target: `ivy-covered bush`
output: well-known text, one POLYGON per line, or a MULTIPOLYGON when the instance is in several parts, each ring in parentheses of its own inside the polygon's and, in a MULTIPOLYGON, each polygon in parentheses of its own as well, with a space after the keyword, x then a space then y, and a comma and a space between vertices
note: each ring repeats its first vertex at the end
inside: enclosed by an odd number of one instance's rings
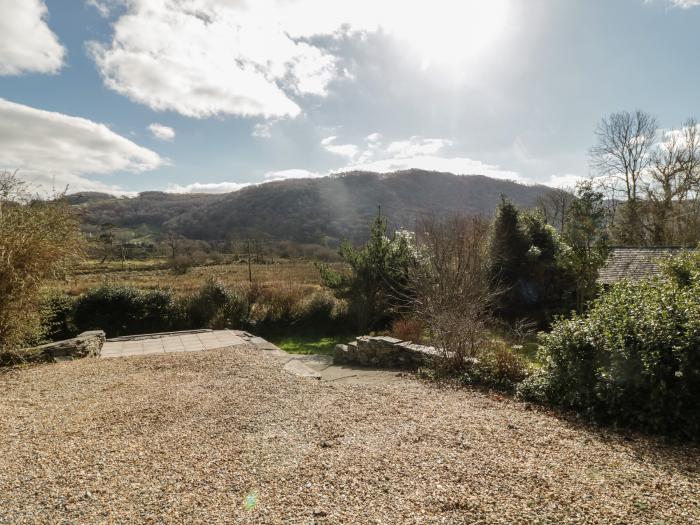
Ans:
POLYGON ((620 282, 593 303, 587 315, 558 321, 550 333, 541 335, 541 358, 546 364, 541 373, 524 381, 519 390, 524 397, 543 400, 563 408, 574 409, 598 421, 663 433, 696 438, 700 437, 700 275, 696 257, 682 256, 667 263, 667 274, 664 278, 638 282, 620 282))

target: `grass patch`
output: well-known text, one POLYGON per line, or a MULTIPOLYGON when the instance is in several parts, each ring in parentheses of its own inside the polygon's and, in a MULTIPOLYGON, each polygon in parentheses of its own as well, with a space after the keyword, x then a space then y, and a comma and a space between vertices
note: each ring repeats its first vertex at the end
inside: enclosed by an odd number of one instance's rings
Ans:
POLYGON ((309 354, 332 355, 335 344, 344 344, 353 339, 355 337, 348 335, 341 335, 321 337, 317 336, 300 336, 295 335, 291 336, 286 336, 276 339, 272 337, 271 341, 286 352, 294 354, 309 354))
POLYGON ((13 351, 5 350, 0 350, 0 367, 7 367, 31 363, 50 362, 53 360, 39 348, 27 348, 13 351))
POLYGON ((538 366, 542 365, 538 359, 538 351, 539 345, 535 337, 524 342, 519 345, 515 345, 516 347, 515 349, 518 354, 531 364, 538 366))

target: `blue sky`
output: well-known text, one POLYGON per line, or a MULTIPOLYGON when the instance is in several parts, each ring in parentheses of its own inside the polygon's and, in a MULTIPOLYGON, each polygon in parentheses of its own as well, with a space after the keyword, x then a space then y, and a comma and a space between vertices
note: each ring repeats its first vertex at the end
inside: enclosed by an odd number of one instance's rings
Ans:
POLYGON ((641 108, 657 116, 662 127, 680 126, 687 117, 700 116, 700 0, 432 0, 428 2, 287 0, 0 0, 0 169, 19 170, 18 174, 38 186, 129 193, 152 189, 175 191, 231 191, 247 184, 292 177, 311 177, 351 169, 386 171, 414 167, 561 185, 589 175, 587 155, 598 119, 613 111, 641 108))

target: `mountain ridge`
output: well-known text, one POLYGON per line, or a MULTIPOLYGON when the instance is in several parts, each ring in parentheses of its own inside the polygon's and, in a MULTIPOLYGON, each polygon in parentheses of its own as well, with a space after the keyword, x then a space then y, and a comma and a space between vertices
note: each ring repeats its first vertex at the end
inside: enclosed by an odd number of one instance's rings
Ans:
POLYGON ((322 239, 339 240, 345 238, 356 241, 365 239, 368 224, 380 205, 392 229, 411 228, 419 217, 430 215, 446 215, 456 213, 490 216, 503 195, 522 207, 531 207, 552 188, 541 185, 530 185, 478 175, 458 175, 420 170, 406 170, 384 174, 357 171, 316 178, 284 180, 249 186, 235 192, 220 194, 179 194, 160 192, 143 192, 136 197, 99 199, 94 193, 85 199, 78 194, 67 196, 83 209, 85 221, 92 225, 111 223, 124 228, 146 227, 158 231, 173 231, 192 239, 214 240, 252 238, 316 243, 322 239))

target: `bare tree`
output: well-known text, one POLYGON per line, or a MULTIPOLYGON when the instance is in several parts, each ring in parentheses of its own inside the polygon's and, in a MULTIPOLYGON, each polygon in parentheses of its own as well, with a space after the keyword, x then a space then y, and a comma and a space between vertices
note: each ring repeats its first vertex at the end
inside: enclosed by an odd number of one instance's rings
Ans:
POLYGON ((5 171, 0 173, 0 218, 2 217, 3 205, 4 203, 8 203, 12 201, 15 195, 24 193, 26 189, 26 184, 17 178, 17 170, 13 172, 5 171))
POLYGON ((652 243, 657 244, 668 244, 682 241, 688 234, 684 231, 689 223, 685 218, 696 208, 688 202, 697 198, 700 181, 700 129, 695 119, 688 119, 680 129, 665 131, 662 141, 658 144, 653 153, 649 179, 646 188, 650 206, 651 222, 650 226, 652 243))
POLYGON ((622 220, 623 224, 619 225, 620 239, 627 244, 641 244, 643 239, 640 198, 644 177, 652 162, 651 152, 656 140, 658 127, 656 119, 647 113, 638 110, 634 112, 619 112, 602 119, 596 131, 598 143, 590 151, 592 167, 615 188, 621 188, 625 199, 622 220))
POLYGON ((563 232, 568 211, 572 203, 575 199, 573 188, 554 188, 537 199, 536 207, 541 213, 546 223, 551 225, 563 232))
POLYGON ((413 305, 415 315, 426 323, 437 346, 443 350, 446 361, 455 369, 462 369, 467 365, 469 358, 474 358, 482 345, 487 343, 486 331, 494 298, 494 291, 490 283, 487 261, 488 223, 480 218, 455 216, 442 219, 429 218, 419 222, 416 234, 418 258, 410 277, 413 305))
POLYGON ((180 238, 178 234, 171 230, 168 230, 167 235, 166 242, 171 251, 171 258, 174 259, 176 258, 180 242, 180 238))
POLYGON ((100 229, 99 241, 100 241, 102 245, 103 256, 100 262, 101 264, 105 262, 113 253, 113 247, 115 236, 115 232, 116 226, 112 223, 107 223, 101 224, 100 229))

